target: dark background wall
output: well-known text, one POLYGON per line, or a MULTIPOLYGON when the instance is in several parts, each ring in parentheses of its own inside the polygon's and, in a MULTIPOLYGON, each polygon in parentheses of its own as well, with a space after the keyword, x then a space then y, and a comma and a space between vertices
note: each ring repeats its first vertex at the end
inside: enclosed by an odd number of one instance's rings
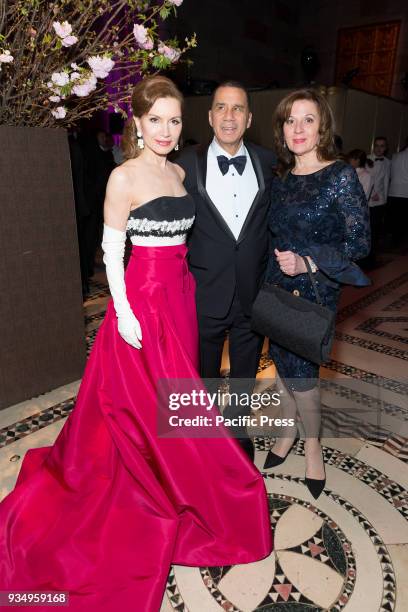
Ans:
POLYGON ((333 82, 335 72, 336 56, 337 30, 343 27, 349 27, 360 26, 396 20, 401 20, 401 26, 392 92, 392 97, 403 100, 407 100, 407 93, 401 84, 401 80, 408 69, 408 2, 403 0, 344 0, 307 0, 303 4, 301 21, 305 44, 313 44, 321 60, 321 68, 318 75, 319 82, 329 85, 333 82))
POLYGON ((194 62, 192 73, 193 78, 220 80, 227 78, 238 78, 250 86, 266 86, 275 81, 282 87, 298 81, 301 76, 299 59, 302 43, 300 33, 300 8, 303 3, 298 0, 288 2, 280 0, 207 0, 203 2, 195 0, 185 0, 178 13, 178 17, 174 25, 180 36, 196 31, 199 43, 197 49, 190 54, 194 62))
MULTIPOLYGON (((400 19, 402 22, 392 96, 401 99, 407 99, 407 94, 400 82, 408 68, 408 2, 404 0, 312 0, 209 0, 202 2, 195 0, 185 0, 178 13, 178 18, 168 25, 182 37, 189 33, 196 31, 199 43, 198 48, 191 53, 194 64, 191 70, 191 77, 197 79, 211 79, 217 81, 227 78, 238 78, 250 86, 267 86, 275 83, 280 88, 302 85, 305 79, 300 63, 300 56, 303 48, 310 45, 316 50, 321 65, 316 80, 320 83, 331 86, 334 82, 337 36, 338 29, 400 19)), ((177 79, 182 82, 185 77, 185 67, 179 67, 177 79)))

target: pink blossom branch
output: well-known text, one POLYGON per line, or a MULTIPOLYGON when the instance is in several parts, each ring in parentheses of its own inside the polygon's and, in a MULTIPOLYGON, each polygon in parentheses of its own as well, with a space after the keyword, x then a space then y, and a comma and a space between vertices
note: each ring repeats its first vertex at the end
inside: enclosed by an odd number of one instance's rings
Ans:
MULTIPOLYGON (((4 38, 3 47, 12 51, 13 62, 0 67, 0 122, 16 125, 36 125, 59 126, 74 124, 79 117, 87 116, 112 104, 119 104, 129 99, 131 76, 147 72, 157 72, 158 66, 166 67, 196 44, 194 36, 183 49, 178 49, 174 57, 161 55, 167 51, 157 49, 158 39, 157 19, 162 7, 171 8, 167 0, 159 0, 142 12, 135 11, 135 0, 61 0, 51 3, 47 0, 38 0, 31 2, 15 0, 9 6, 5 0, 0 0, 0 17, 3 21, 4 38), (60 83, 72 82, 64 91, 66 99, 52 103, 48 98, 55 94, 46 86, 54 72, 59 75, 69 74, 60 83), (92 75, 94 67, 86 61, 90 56, 96 61, 108 63, 108 71, 112 70, 111 56, 115 63, 114 73, 106 84, 100 74, 92 75), (133 31, 133 23, 139 23, 140 27, 155 44, 151 51, 137 45, 133 31), (62 44, 63 29, 55 30, 52 24, 59 19, 59 24, 68 20, 71 32, 79 39, 76 43, 62 44), (68 76, 73 70, 70 66, 72 62, 80 65, 79 81, 71 81, 68 76), (85 97, 77 98, 71 90, 79 82, 85 97), (65 108, 57 119, 51 113, 57 103, 65 108), (87 81, 91 76, 97 85, 86 85, 87 81)), ((53 89, 63 98, 62 90, 54 83, 53 89)))

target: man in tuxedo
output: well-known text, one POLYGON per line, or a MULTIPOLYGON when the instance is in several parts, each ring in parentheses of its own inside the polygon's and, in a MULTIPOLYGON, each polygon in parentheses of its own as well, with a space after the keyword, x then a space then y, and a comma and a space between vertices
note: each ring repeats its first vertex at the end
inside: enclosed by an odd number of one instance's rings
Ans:
POLYGON ((373 165, 371 172, 373 179, 373 188, 368 202, 370 214, 371 236, 371 241, 372 247, 369 259, 374 263, 380 240, 384 235, 384 228, 390 179, 391 171, 391 162, 386 156, 388 145, 386 138, 382 136, 377 136, 374 141, 373 149, 373 153, 367 157, 373 161, 373 165))
MULTIPOLYGON (((241 83, 229 81, 218 86, 213 95, 209 116, 209 121, 214 133, 213 141, 208 146, 188 147, 176 161, 186 172, 185 187, 194 198, 196 206, 196 218, 189 240, 189 265, 197 284, 196 300, 200 337, 200 373, 203 378, 219 379, 223 346, 227 331, 229 339, 230 377, 233 383, 230 392, 252 392, 262 348, 263 338, 251 330, 250 323, 252 305, 262 282, 268 257, 267 215, 269 203, 269 189, 275 158, 271 151, 243 140, 245 131, 250 127, 252 119, 248 93, 241 83)), ((245 451, 253 458, 254 448, 244 429, 239 428, 236 435, 245 451)), ((223 414, 228 417, 250 413, 250 406, 237 406, 231 403, 223 414)))

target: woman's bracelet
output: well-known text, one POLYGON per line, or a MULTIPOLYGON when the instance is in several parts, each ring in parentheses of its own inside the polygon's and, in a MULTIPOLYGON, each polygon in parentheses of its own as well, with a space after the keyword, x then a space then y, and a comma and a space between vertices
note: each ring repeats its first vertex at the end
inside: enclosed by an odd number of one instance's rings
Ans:
POLYGON ((313 260, 310 256, 307 256, 307 258, 309 262, 312 273, 316 273, 318 270, 318 268, 313 260))

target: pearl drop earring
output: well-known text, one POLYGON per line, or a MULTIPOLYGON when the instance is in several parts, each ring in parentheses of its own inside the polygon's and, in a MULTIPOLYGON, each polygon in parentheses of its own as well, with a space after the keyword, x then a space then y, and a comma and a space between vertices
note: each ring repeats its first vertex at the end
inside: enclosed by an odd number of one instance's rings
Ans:
POLYGON ((137 145, 139 149, 144 149, 144 141, 142 135, 142 134, 138 129, 137 134, 138 139, 137 141, 137 145))

